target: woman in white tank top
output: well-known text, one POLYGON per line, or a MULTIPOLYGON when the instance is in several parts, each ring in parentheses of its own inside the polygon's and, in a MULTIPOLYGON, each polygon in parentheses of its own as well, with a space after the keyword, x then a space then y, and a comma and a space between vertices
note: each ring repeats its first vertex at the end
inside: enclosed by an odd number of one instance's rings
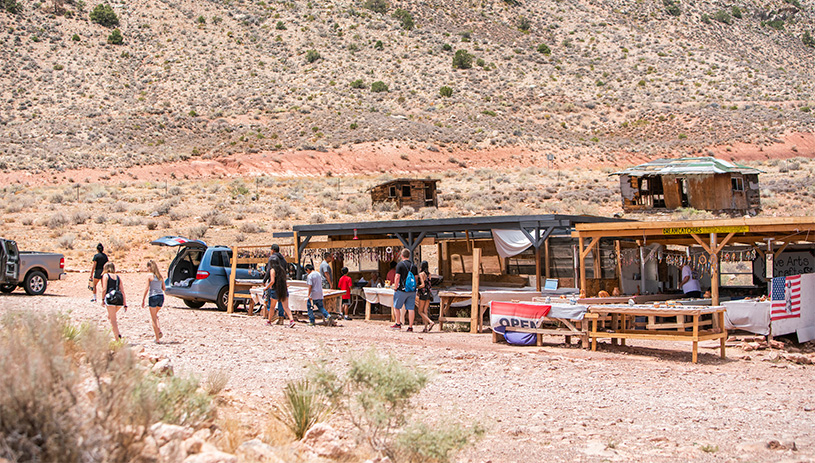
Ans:
POLYGON ((145 291, 143 296, 142 307, 145 308, 145 299, 147 299, 152 325, 156 339, 157 344, 163 336, 158 323, 158 311, 163 306, 164 300, 164 293, 166 289, 164 280, 159 270, 157 264, 152 260, 148 260, 147 267, 150 273, 145 291))

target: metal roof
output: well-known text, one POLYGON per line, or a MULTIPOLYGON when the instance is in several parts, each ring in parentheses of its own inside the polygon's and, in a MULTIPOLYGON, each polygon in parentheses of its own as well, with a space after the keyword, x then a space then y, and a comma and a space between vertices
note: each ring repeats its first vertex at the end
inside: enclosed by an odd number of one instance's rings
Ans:
POLYGON ((391 184, 395 183, 416 182, 431 182, 435 184, 441 181, 439 179, 427 178, 396 178, 398 179, 393 179, 380 184, 375 185, 367 189, 366 191, 370 191, 376 188, 382 187, 391 184))
POLYGON ((690 158, 668 159, 659 159, 610 174, 611 175, 651 176, 660 175, 696 175, 733 173, 748 174, 759 174, 764 172, 741 164, 726 161, 712 157, 688 157, 690 158))

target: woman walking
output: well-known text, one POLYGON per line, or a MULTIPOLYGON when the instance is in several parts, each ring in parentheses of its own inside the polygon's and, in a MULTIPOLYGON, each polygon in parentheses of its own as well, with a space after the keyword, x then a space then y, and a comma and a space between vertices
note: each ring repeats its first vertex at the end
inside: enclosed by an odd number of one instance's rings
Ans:
POLYGON ((127 309, 125 292, 119 275, 116 274, 115 265, 111 262, 107 262, 104 266, 101 281, 101 286, 103 290, 102 306, 106 307, 111 325, 114 337, 117 341, 122 338, 119 330, 117 320, 117 311, 122 308, 127 309))
POLYGON ((417 296, 418 300, 417 307, 418 312, 425 324, 423 332, 428 332, 432 330, 434 324, 428 315, 429 304, 433 298, 431 290, 431 284, 427 261, 422 261, 420 265, 419 280, 419 284, 417 288, 417 296))
MULTIPOLYGON (((287 278, 287 274, 277 259, 270 259, 271 267, 269 271, 269 280, 265 288, 266 292, 267 308, 272 308, 277 306, 278 300, 282 304, 285 314, 289 320, 289 327, 292 328, 296 325, 290 310, 288 302, 287 278)), ((268 316, 267 325, 271 325, 274 310, 267 310, 268 316)))
POLYGON ((145 306, 145 298, 148 302, 148 306, 152 325, 156 339, 157 344, 164 335, 160 329, 158 319, 158 311, 162 308, 164 301, 164 293, 166 289, 164 280, 159 270, 157 264, 152 260, 147 261, 147 267, 150 274, 148 278, 147 285, 143 296, 142 305, 143 309, 145 306))

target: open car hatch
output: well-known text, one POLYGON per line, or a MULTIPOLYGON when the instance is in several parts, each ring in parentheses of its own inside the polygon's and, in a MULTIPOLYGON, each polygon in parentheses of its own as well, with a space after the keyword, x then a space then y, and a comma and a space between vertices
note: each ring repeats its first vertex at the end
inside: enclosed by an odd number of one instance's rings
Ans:
POLYGON ((178 236, 165 236, 155 240, 151 242, 152 245, 174 247, 181 246, 198 249, 207 249, 207 244, 200 240, 191 240, 178 236))

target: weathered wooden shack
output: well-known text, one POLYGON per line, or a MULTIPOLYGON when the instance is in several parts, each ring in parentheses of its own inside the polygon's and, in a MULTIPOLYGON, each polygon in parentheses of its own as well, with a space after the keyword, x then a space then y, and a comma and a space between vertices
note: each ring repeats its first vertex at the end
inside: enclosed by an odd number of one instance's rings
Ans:
POLYGON ((370 191, 373 204, 388 202, 394 202, 399 209, 405 206, 410 206, 417 210, 424 207, 438 207, 437 192, 437 184, 439 180, 435 179, 420 179, 400 178, 372 187, 370 191))
POLYGON ((703 210, 742 213, 760 211, 760 194, 758 176, 762 172, 757 169, 711 157, 694 157, 675 159, 659 159, 611 174, 620 176, 620 183, 623 209, 629 212, 690 207, 703 210))

